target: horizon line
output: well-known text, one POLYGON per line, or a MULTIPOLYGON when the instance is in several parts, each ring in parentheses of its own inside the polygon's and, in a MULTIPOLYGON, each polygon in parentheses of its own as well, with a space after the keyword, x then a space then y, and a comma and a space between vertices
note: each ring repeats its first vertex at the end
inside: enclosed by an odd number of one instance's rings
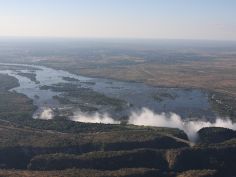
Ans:
POLYGON ((163 40, 168 41, 196 41, 216 42, 236 42, 236 39, 228 40, 230 39, 217 39, 191 38, 160 38, 142 37, 138 38, 132 37, 83 37, 59 36, 10 36, 12 35, 6 36, 1 36, 0 34, 0 39, 39 39, 52 39, 71 40, 115 40, 119 41, 126 40, 131 40, 156 41, 160 40, 159 41, 163 40))

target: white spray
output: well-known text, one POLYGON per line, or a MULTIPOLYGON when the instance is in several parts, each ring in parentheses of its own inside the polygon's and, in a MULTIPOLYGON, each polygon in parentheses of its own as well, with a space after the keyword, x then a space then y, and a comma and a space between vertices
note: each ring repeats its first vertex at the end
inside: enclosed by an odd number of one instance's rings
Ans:
POLYGON ((174 113, 170 113, 168 114, 164 113, 160 114, 156 114, 150 110, 146 108, 144 108, 139 112, 133 112, 130 117, 128 122, 130 123, 128 124, 141 125, 149 126, 164 127, 177 128, 183 130, 188 136, 188 137, 191 141, 195 141, 197 138, 197 133, 201 128, 208 127, 222 127, 231 129, 235 130, 236 128, 236 124, 234 123, 229 119, 225 119, 217 118, 214 123, 203 121, 185 121, 178 115, 174 113))
POLYGON ((33 118, 38 119, 48 120, 53 119, 54 115, 54 112, 51 108, 47 107, 43 107, 39 109, 33 116, 33 118))
POLYGON ((91 123, 95 123, 112 124, 120 124, 120 121, 116 121, 107 114, 103 114, 95 113, 91 115, 92 114, 89 114, 83 113, 79 111, 73 114, 75 115, 71 117, 71 120, 79 122, 91 123))
MULTIPOLYGON (((225 119, 217 118, 214 123, 203 121, 185 121, 178 115, 174 113, 165 113, 157 114, 150 110, 146 108, 144 108, 137 112, 132 112, 129 118, 128 122, 129 124, 138 125, 161 127, 165 127, 176 128, 183 130, 188 136, 188 137, 191 141, 195 141, 198 137, 197 133, 201 128, 208 127, 222 127, 231 129, 236 130, 236 124, 234 123, 229 119, 225 119)), ((116 121, 107 114, 102 115, 98 113, 96 113, 92 115, 84 114, 80 112, 77 112, 71 119, 75 121, 81 122, 94 123, 115 124, 119 124, 120 122, 121 121, 116 121)))

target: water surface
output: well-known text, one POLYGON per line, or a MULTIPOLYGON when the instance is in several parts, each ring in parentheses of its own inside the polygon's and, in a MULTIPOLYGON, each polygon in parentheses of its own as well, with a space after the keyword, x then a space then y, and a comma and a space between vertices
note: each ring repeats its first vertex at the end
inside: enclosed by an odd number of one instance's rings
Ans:
MULTIPOLYGON (((49 89, 45 90, 40 89, 41 86, 50 86, 61 83, 71 83, 76 84, 80 87, 85 88, 89 88, 97 92, 102 93, 109 97, 121 99, 126 101, 130 105, 125 111, 117 112, 116 115, 127 114, 134 110, 138 110, 144 107, 148 108, 158 113, 164 112, 168 113, 173 112, 178 114, 184 118, 196 118, 211 119, 215 118, 215 114, 208 101, 208 93, 201 90, 195 89, 169 88, 162 88, 149 86, 142 83, 128 82, 118 81, 109 79, 93 78, 76 75, 64 71, 36 65, 12 64, 1 63, 1 65, 9 66, 9 69, 0 70, 0 73, 11 75, 19 80, 20 86, 11 90, 24 94, 33 100, 35 105, 39 108, 35 115, 38 115, 42 108, 61 109, 69 105, 60 104, 57 100, 52 97, 56 96, 60 96, 63 92, 56 92, 49 89), (20 72, 29 73, 35 73, 37 82, 31 81, 29 78, 16 74, 20 72), (65 77, 73 78, 79 81, 70 81, 63 79, 65 77), (22 68, 12 70, 10 66, 19 66, 22 68)), ((106 111, 110 111, 106 109, 106 111)))

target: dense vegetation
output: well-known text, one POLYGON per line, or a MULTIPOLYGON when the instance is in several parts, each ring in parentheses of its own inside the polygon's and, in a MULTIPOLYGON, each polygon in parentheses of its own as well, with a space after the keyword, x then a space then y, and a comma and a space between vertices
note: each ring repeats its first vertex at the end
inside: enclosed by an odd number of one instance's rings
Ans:
POLYGON ((2 74, 0 74, 0 82, 1 80, 0 89, 1 93, 2 91, 6 91, 15 87, 19 86, 19 83, 17 79, 8 75, 2 74))
POLYGON ((222 128, 218 127, 215 127, 211 128, 205 128, 201 129, 198 133, 200 138, 200 142, 203 143, 209 144, 212 143, 220 143, 231 139, 236 138, 236 132, 230 129, 222 128))
POLYGON ((0 119, 8 120, 12 121, 17 120, 19 120, 32 117, 32 115, 36 108, 33 104, 32 100, 31 100, 24 95, 13 92, 8 91, 8 90, 13 88, 19 86, 18 80, 17 79, 13 77, 8 75, 4 75, 0 74, 0 83, 1 81, 0 88, 0 119))

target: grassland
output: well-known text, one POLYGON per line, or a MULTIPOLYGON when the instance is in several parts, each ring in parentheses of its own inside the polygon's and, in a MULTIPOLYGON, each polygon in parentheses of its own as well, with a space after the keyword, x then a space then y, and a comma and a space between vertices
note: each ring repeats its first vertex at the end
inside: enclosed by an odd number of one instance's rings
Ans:
POLYGON ((170 51, 150 50, 130 49, 128 56, 110 52, 113 51, 108 49, 103 53, 97 53, 97 58, 91 58, 88 60, 84 60, 82 56, 75 59, 71 58, 69 63, 67 58, 62 57, 58 60, 49 57, 49 58, 39 63, 55 68, 67 70, 74 73, 96 77, 110 78, 114 79, 132 81, 137 81, 144 82, 148 84, 158 86, 175 87, 200 88, 212 90, 223 93, 234 95, 236 94, 236 81, 235 74, 236 76, 235 53, 213 50, 191 50, 184 52, 181 50, 170 51))
POLYGON ((236 55, 235 51, 236 47, 235 43, 211 41, 168 41, 163 40, 157 41, 145 41, 139 40, 129 41, 96 40, 98 41, 61 41, 61 43, 53 41, 41 43, 45 45, 33 45, 29 42, 25 42, 24 45, 10 44, 17 47, 17 50, 14 50, 16 47, 5 46, 0 49, 0 58, 2 62, 29 63, 37 63, 59 69, 63 69, 77 74, 88 75, 96 77, 111 78, 132 81, 141 81, 155 86, 184 87, 194 87, 208 89, 223 93, 234 95, 236 94, 236 66, 235 61, 236 55), (25 50, 29 51, 27 54, 25 50))
MULTIPOLYGON (((236 62, 236 54, 233 47, 228 49, 221 47, 211 47, 185 48, 163 49, 152 47, 151 48, 145 47, 142 49, 124 45, 124 47, 120 46, 118 48, 108 47, 101 52, 100 47, 93 49, 93 54, 92 56, 89 49, 83 49, 81 53, 77 53, 77 56, 55 58, 52 56, 44 57, 37 63, 54 68, 66 70, 72 73, 94 77, 108 78, 127 81, 142 82, 153 86, 166 87, 197 88, 202 89, 210 93, 210 94, 215 93, 220 100, 224 102, 224 105, 217 106, 215 103, 213 107, 218 115, 229 117, 233 120, 236 121, 234 110, 236 110, 236 62), (227 108, 222 108, 226 105, 231 107, 233 111, 231 111, 227 108), (228 99, 224 99, 221 95, 225 95, 228 99)), ((160 101, 163 99, 159 96, 155 95, 156 101, 160 101)), ((211 100, 213 104, 217 100, 211 100)))

